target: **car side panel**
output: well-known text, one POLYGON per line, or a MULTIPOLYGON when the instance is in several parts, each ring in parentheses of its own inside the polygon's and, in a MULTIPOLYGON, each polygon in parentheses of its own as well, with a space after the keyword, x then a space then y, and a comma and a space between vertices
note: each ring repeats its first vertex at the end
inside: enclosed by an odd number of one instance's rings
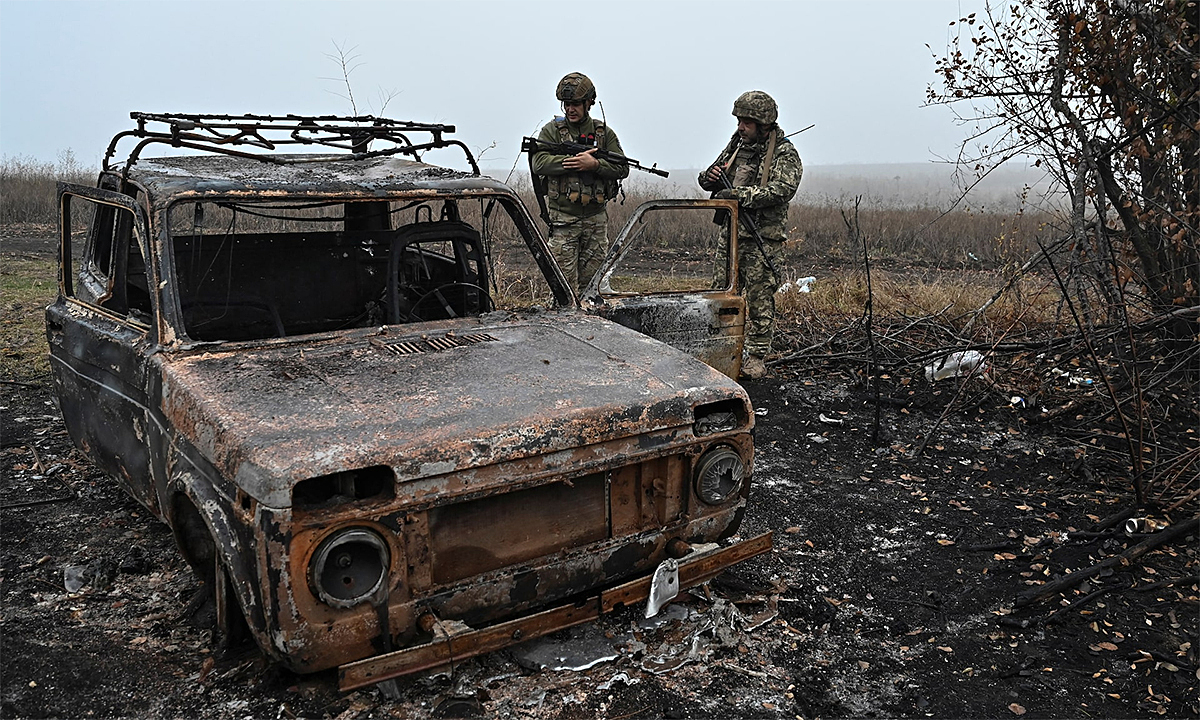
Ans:
POLYGON ((152 476, 148 439, 151 421, 147 408, 144 355, 150 349, 146 329, 127 324, 74 302, 61 299, 47 309, 47 333, 52 367, 62 414, 69 433, 77 446, 107 473, 118 479, 135 498, 157 516, 162 517, 152 476))

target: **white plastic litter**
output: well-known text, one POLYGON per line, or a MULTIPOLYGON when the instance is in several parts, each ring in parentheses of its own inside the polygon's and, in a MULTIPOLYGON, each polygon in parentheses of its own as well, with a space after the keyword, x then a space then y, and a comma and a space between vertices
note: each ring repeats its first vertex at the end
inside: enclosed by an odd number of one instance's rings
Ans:
POLYGON ((1069 386, 1089 386, 1093 384, 1093 380, 1082 375, 1075 375, 1057 368, 1051 368, 1050 373, 1058 377, 1066 379, 1069 386))
POLYGON ((827 416, 823 413, 819 413, 818 418, 820 422, 828 424, 839 425, 845 425, 845 420, 838 418, 832 418, 827 416))
POLYGON ((64 586, 68 593, 77 593, 87 584, 86 569, 84 566, 73 565, 69 566, 64 569, 64 586))
POLYGON ((779 288, 779 292, 785 293, 790 292, 808 293, 812 291, 810 287, 816 280, 816 277, 810 276, 809 277, 799 278, 794 281, 790 281, 786 282, 779 288))
POLYGON ((949 354, 925 367, 926 378, 932 382, 948 378, 963 376, 978 372, 983 372, 987 367, 986 359, 980 352, 973 350, 968 350, 949 354))

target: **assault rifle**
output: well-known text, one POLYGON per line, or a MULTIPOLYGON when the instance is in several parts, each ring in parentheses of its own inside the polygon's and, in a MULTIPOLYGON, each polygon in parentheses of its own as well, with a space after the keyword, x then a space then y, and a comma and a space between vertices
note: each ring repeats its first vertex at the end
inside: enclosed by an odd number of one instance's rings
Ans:
POLYGON ((527 153, 531 179, 538 204, 540 217, 549 225, 550 219, 545 197, 549 178, 535 174, 533 157, 536 152, 543 151, 559 154, 575 155, 585 151, 594 150, 593 154, 597 159, 626 165, 633 168, 664 177, 668 177, 668 171, 658 169, 655 164, 648 168, 631 158, 580 143, 566 142, 549 142, 530 137, 523 137, 521 151, 527 153))
POLYGON ((558 154, 574 155, 591 150, 596 150, 593 154, 597 159, 625 165, 631 168, 657 175, 665 178, 669 176, 669 172, 657 168, 656 163, 649 167, 642 166, 638 161, 631 158, 580 143, 568 142, 548 142, 536 138, 524 137, 522 141, 521 150, 530 154, 541 151, 552 152, 558 154))
MULTIPOLYGON (((755 242, 767 266, 773 274, 777 284, 781 277, 770 256, 766 250, 764 242, 755 222, 747 211, 738 212, 740 223, 746 226, 755 242)), ((733 190, 734 187, 723 168, 717 165, 717 169, 722 189, 733 190)), ((725 214, 723 210, 718 213, 725 214)))

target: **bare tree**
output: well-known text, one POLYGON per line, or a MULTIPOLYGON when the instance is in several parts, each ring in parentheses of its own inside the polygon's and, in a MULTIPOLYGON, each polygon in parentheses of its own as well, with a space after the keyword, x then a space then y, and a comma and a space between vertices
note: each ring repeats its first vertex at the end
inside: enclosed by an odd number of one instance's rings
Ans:
POLYGON ((1171 399, 1195 397, 1191 381, 1200 363, 1196 340, 1200 300, 1200 47, 1197 0, 1009 0, 987 3, 981 17, 974 13, 951 24, 959 31, 936 65, 941 87, 929 87, 929 103, 950 105, 975 131, 961 149, 959 160, 981 176, 1015 156, 1031 157, 1048 172, 1067 200, 1055 234, 1025 269, 1044 260, 1049 264, 1105 393, 1110 408, 1089 421, 1116 425, 1107 435, 1123 444, 1139 505, 1154 500, 1176 508, 1200 494, 1200 459, 1191 447, 1165 439, 1171 399), (1162 347, 1152 347, 1133 328, 1148 315, 1163 329, 1162 347), (1116 363, 1101 356, 1113 352, 1116 363))
MULTIPOLYGON (((981 173, 1017 155, 1032 156, 1058 183, 1069 200, 1061 229, 1071 248, 1067 282, 1087 322, 1119 320, 1133 307, 1157 314, 1200 305, 1200 121, 1196 0, 1008 0, 987 5, 982 17, 973 14, 956 22, 959 32, 936 65, 942 87, 929 87, 929 102, 950 105, 977 130, 959 157, 981 173)), ((1195 336, 1194 323, 1184 318, 1170 327, 1178 339, 1195 336)))
MULTIPOLYGON (((324 77, 320 79, 330 81, 343 85, 346 92, 330 91, 349 102, 352 116, 359 117, 359 111, 354 95, 351 79, 353 72, 364 64, 357 52, 357 47, 348 47, 335 41, 333 45, 336 52, 326 53, 326 57, 336 64, 340 73, 340 77, 324 77)), ((379 87, 377 93, 378 108, 371 108, 373 114, 382 115, 389 103, 401 93, 394 89, 389 90, 379 87)), ((372 105, 368 100, 368 106, 372 105)))

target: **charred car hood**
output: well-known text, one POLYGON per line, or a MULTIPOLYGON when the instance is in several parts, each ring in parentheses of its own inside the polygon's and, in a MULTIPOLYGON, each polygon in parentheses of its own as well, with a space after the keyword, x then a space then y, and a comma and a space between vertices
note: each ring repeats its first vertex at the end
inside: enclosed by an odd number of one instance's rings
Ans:
POLYGON ((746 397, 739 385, 690 356, 615 323, 571 310, 498 320, 463 320, 421 333, 404 326, 381 333, 356 333, 302 346, 287 343, 176 355, 163 360, 163 409, 175 427, 223 474, 270 508, 290 506, 292 485, 306 478, 375 465, 392 465, 400 482, 627 437, 634 434, 690 424, 695 405, 731 397, 746 397))

